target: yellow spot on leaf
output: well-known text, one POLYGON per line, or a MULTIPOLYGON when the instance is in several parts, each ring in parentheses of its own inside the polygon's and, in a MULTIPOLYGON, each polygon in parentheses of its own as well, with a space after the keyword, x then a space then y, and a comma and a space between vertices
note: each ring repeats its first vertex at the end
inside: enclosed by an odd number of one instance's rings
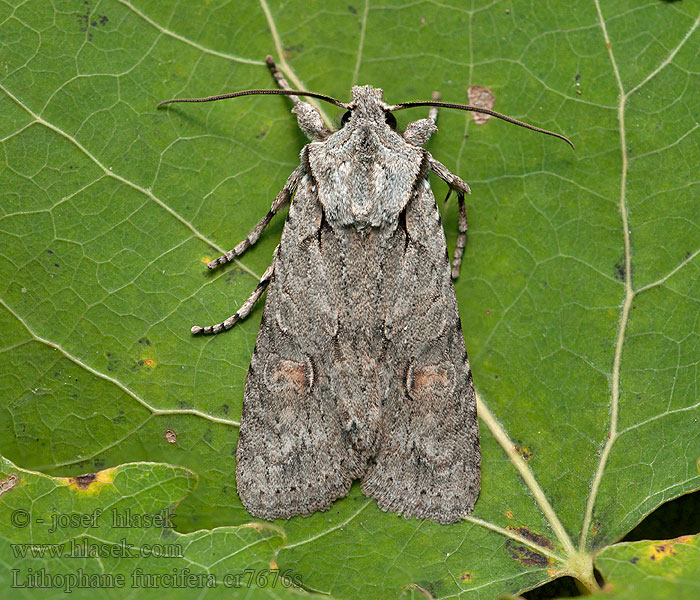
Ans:
POLYGON ((654 544, 648 547, 648 551, 650 560, 659 561, 663 560, 666 556, 671 555, 676 555, 677 553, 674 548, 675 540, 673 542, 669 542, 661 544, 654 544))
POLYGON ((525 461, 529 461, 532 456, 532 453, 528 448, 524 447, 517 447, 516 445, 516 449, 521 455, 525 461))
POLYGON ((513 514, 512 511, 508 510, 506 511, 506 515, 508 519, 512 519, 513 518, 513 514))
MULTIPOLYGON (((474 85, 469 87, 467 91, 468 95, 469 104, 480 108, 489 109, 493 109, 495 98, 492 91, 488 88, 482 86, 474 85)), ((475 123, 479 125, 486 123, 491 117, 490 115, 473 112, 471 113, 475 123)))
POLYGON ((117 468, 115 467, 93 473, 72 477, 61 477, 57 478, 60 484, 69 486, 74 491, 80 494, 93 495, 97 495, 103 487, 113 483, 117 468))

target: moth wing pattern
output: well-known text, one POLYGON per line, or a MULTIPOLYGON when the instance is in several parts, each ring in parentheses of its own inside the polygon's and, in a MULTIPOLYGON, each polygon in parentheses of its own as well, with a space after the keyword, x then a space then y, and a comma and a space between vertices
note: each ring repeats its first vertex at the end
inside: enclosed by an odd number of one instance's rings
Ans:
POLYGON ((417 184, 415 194, 405 209, 405 231, 397 230, 397 236, 405 235, 405 252, 396 263, 385 310, 385 338, 390 342, 387 360, 392 363, 394 384, 387 388, 377 452, 362 479, 362 491, 377 500, 380 508, 419 518, 429 518, 444 523, 457 522, 472 510, 480 489, 480 447, 475 395, 451 274, 444 233, 436 203, 426 176, 417 184))
POLYGON ((328 508, 334 500, 347 494, 353 480, 360 475, 361 470, 337 415, 337 408, 330 382, 332 347, 338 326, 333 287, 333 274, 326 272, 319 237, 323 217, 310 178, 307 174, 302 179, 293 199, 276 256, 260 327, 246 382, 237 453, 237 487, 243 504, 252 514, 269 519, 303 515, 328 508))
POLYGON ((350 129, 348 133, 303 148, 302 161, 308 168, 294 196, 275 261, 258 338, 247 380, 237 455, 237 479, 240 498, 251 513, 266 518, 287 517, 326 508, 347 493, 353 480, 361 477, 364 493, 377 499, 380 508, 445 523, 455 522, 470 511, 478 494, 480 457, 474 392, 457 307, 444 234, 428 178, 431 155, 388 132, 369 143, 365 132, 350 129), (392 162, 360 159, 360 148, 372 148, 375 155, 392 151, 392 162), (342 182, 354 178, 355 183, 344 198, 342 182), (338 164, 346 171, 342 179, 334 178, 338 164))

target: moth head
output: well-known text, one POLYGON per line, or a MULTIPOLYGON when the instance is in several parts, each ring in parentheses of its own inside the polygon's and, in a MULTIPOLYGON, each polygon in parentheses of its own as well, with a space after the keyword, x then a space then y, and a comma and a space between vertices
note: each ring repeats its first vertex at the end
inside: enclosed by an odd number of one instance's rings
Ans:
POLYGON ((389 110, 389 105, 384 102, 383 97, 383 89, 366 86, 353 86, 352 93, 353 100, 348 106, 348 110, 343 116, 341 122, 341 128, 351 121, 358 125, 363 124, 378 127, 384 124, 388 125, 391 129, 396 130, 396 120, 393 114, 389 110))

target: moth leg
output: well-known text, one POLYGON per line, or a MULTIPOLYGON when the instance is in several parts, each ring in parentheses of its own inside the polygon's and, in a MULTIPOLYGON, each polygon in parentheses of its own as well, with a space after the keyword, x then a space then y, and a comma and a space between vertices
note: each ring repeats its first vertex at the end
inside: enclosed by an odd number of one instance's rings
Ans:
POLYGON ((451 276, 455 280, 459 275, 463 253, 466 245, 466 236, 468 225, 465 202, 465 194, 472 193, 467 183, 457 176, 451 173, 443 164, 431 157, 430 160, 430 168, 437 176, 448 184, 449 190, 445 200, 446 201, 454 190, 457 194, 458 198, 459 219, 458 224, 458 236, 453 258, 451 276))
MULTIPOLYGON (((271 55, 267 55, 265 59, 266 64, 271 72, 276 82, 280 88, 287 91, 291 91, 291 88, 281 72, 277 68, 275 63, 271 55)), ((296 95, 291 95, 287 96, 295 103, 293 104, 297 105, 304 102, 296 95)))
POLYGON ((465 202, 464 194, 458 192, 459 221, 458 219, 458 237, 453 257, 451 275, 454 280, 459 276, 463 253, 466 245, 466 236, 468 225, 465 202))
MULTIPOLYGON (((422 147, 438 129, 436 123, 438 111, 437 107, 432 106, 429 111, 428 118, 418 120, 408 124, 402 135, 405 141, 415 146, 422 147)), ((433 92, 433 100, 437 101, 440 97, 439 92, 433 92)))
MULTIPOLYGON (((303 133, 312 141, 320 141, 326 138, 331 132, 324 124, 320 114, 315 108, 308 103, 303 101, 297 95, 290 95, 289 97, 294 103, 294 107, 292 111, 297 117, 299 126, 303 133)), ((279 87, 284 90, 291 91, 291 88, 282 74, 277 68, 272 57, 268 54, 265 61, 279 87)))
POLYGON ((216 334, 229 329, 234 326, 237 322, 247 317, 268 286, 273 273, 278 252, 279 245, 275 250, 272 261, 261 278, 260 281, 252 293, 235 314, 222 322, 211 326, 202 327, 194 325, 191 329, 192 334, 216 334))
POLYGON ((268 212, 259 222, 246 238, 225 254, 211 261, 207 264, 208 268, 213 269, 220 265, 230 262, 235 258, 241 256, 249 247, 257 242, 263 230, 267 227, 278 210, 287 204, 306 171, 303 164, 293 171, 282 189, 273 202, 268 212))

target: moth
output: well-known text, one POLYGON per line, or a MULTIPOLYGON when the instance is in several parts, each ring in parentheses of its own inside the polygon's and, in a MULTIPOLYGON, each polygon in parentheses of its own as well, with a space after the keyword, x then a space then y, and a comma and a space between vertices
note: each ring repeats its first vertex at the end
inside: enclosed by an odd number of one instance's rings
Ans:
POLYGON ((267 297, 246 382, 237 451, 237 488, 242 503, 251 514, 265 519, 286 518, 328 509, 335 500, 346 495, 355 479, 360 479, 363 492, 376 500, 381 510, 453 524, 471 512, 480 490, 480 446, 474 387, 452 280, 458 276, 466 239, 467 221, 464 197, 470 187, 422 147, 436 131, 437 107, 482 112, 568 141, 564 137, 488 110, 434 100, 390 105, 384 102, 382 90, 368 85, 352 87, 352 102, 345 103, 325 95, 292 90, 269 56, 265 59, 280 89, 248 90, 204 98, 167 100, 158 106, 174 102, 199 102, 259 94, 289 95, 301 130, 311 141, 300 152, 300 162, 264 217, 242 243, 207 265, 213 269, 240 256, 255 242, 280 208, 290 205, 281 240, 258 286, 235 314, 217 325, 191 328, 194 334, 214 334, 228 329, 249 314, 266 289, 267 297), (429 183, 430 172, 441 178, 458 197, 459 233, 451 266, 439 211, 429 183), (337 132, 326 128, 319 112, 299 96, 318 98, 346 110, 337 132), (422 106, 430 107, 429 116, 410 123, 403 132, 397 131, 393 111, 422 106))

